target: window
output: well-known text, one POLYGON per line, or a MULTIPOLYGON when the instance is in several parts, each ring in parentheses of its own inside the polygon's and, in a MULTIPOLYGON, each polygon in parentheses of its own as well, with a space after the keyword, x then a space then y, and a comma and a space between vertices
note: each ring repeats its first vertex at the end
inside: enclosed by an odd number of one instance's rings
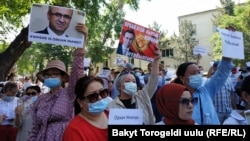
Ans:
POLYGON ((129 58, 129 62, 132 64, 134 64, 134 58, 129 58))
POLYGON ((108 67, 108 59, 107 59, 103 62, 103 66, 108 67))
POLYGON ((162 57, 173 57, 173 49, 165 49, 163 50, 162 51, 162 57))

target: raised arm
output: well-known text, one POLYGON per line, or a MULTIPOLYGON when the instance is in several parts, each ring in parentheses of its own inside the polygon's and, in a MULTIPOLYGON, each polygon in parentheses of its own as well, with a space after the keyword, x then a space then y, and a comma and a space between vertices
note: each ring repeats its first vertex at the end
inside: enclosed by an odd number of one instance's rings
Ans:
POLYGON ((155 55, 154 60, 152 63, 152 67, 150 76, 148 82, 144 87, 143 90, 147 91, 149 95, 150 98, 152 98, 157 88, 158 83, 159 69, 159 61, 161 57, 161 54, 159 49, 155 51, 155 55))
POLYGON ((85 47, 86 45, 86 41, 88 33, 88 29, 87 28, 84 24, 80 23, 78 23, 76 27, 76 30, 81 33, 84 34, 84 44, 83 48, 77 48, 74 53, 74 58, 70 75, 69 83, 68 88, 68 93, 72 99, 70 100, 74 101, 75 97, 74 91, 74 87, 78 79, 82 77, 84 73, 84 57, 86 53, 85 47))

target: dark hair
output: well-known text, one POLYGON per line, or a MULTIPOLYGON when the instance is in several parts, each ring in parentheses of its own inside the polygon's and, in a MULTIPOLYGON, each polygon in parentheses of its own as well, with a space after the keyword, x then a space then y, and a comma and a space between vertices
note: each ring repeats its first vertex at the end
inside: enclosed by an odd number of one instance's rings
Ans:
POLYGON ((33 89, 36 90, 39 94, 41 92, 41 88, 39 86, 35 85, 31 86, 30 86, 26 88, 26 93, 29 89, 33 89))
POLYGON ((241 92, 244 91, 245 91, 249 94, 247 95, 250 95, 250 76, 248 76, 244 78, 242 84, 241 85, 241 89, 240 87, 241 92))
POLYGON ((9 91, 14 88, 18 88, 18 87, 17 83, 9 81, 10 82, 5 83, 5 85, 3 87, 3 91, 5 94, 8 90, 9 91))
POLYGON ((103 67, 103 70, 110 70, 110 68, 108 67, 103 67))
POLYGON ((76 82, 75 89, 76 99, 74 103, 75 110, 75 114, 76 116, 79 112, 80 114, 81 109, 79 104, 77 102, 77 98, 82 99, 83 99, 84 94, 86 90, 90 83, 94 82, 97 81, 95 82, 100 82, 103 86, 103 80, 101 78, 93 76, 85 76, 81 78, 76 82))
POLYGON ((130 33, 134 35, 132 36, 135 36, 134 30, 132 29, 128 29, 124 31, 123 35, 125 36, 126 33, 130 33))
POLYGON ((175 83, 183 85, 183 83, 180 79, 180 76, 184 76, 187 68, 189 65, 195 64, 197 63, 191 62, 187 62, 180 64, 177 69, 176 74, 177 77, 173 80, 173 83, 175 83))

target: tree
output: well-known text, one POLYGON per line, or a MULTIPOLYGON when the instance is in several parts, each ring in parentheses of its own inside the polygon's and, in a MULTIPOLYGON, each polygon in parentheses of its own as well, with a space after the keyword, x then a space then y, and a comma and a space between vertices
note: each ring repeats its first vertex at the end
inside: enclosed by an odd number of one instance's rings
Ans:
POLYGON ((194 46, 198 44, 198 40, 196 40, 193 36, 196 32, 195 26, 193 25, 191 21, 184 20, 186 21, 182 21, 179 26, 179 36, 177 36, 174 34, 171 38, 171 43, 173 47, 174 45, 174 56, 173 58, 177 60, 177 61, 181 63, 185 62, 194 61, 196 57, 196 56, 193 55, 193 50, 194 46))
MULTIPOLYGON (((243 32, 244 44, 244 48, 245 58, 244 60, 234 59, 233 60, 234 64, 235 64, 238 66, 245 66, 245 64, 249 59, 250 61, 250 30, 249 28, 250 24, 250 19, 245 17, 249 17, 249 13, 250 9, 249 6, 250 6, 249 2, 242 5, 235 5, 237 6, 232 5, 231 9, 233 8, 234 13, 226 12, 222 12, 225 11, 229 11, 225 9, 230 9, 225 5, 224 4, 223 10, 221 10, 216 19, 214 19, 214 23, 216 23, 216 26, 220 28, 225 28, 229 26, 233 26, 238 31, 243 32)), ((222 56, 222 47, 221 38, 218 32, 215 32, 210 39, 210 42, 214 45, 213 54, 214 60, 219 60, 222 56)))
MULTIPOLYGON (((130 5, 131 9, 138 10, 139 0, 112 0, 108 3, 104 0, 73 0, 69 1, 61 0, 35 0, 31 1, 17 0, 6 0, 4 1, 0 1, 0 24, 5 25, 1 30, 1 36, 0 41, 5 42, 5 38, 14 31, 17 35, 15 39, 10 43, 7 49, 0 53, 0 81, 4 81, 13 66, 24 52, 30 47, 32 43, 27 41, 28 29, 28 25, 25 24, 24 20, 29 14, 30 8, 32 3, 41 3, 61 6, 70 7, 82 10, 87 13, 87 18, 86 23, 89 29, 88 46, 89 52, 96 52, 93 54, 88 54, 97 57, 96 53, 107 54, 111 52, 111 49, 106 48, 111 46, 114 41, 115 36, 119 34, 117 32, 120 26, 119 24, 124 17, 123 6, 126 4, 130 5), (19 34, 16 29, 21 28, 19 34)), ((108 56, 106 55, 100 59, 96 59, 96 62, 100 61, 108 56)), ((47 52, 51 52, 48 49, 47 52)))
POLYGON ((170 39, 166 36, 168 31, 161 30, 161 28, 162 26, 154 21, 151 27, 150 25, 148 26, 151 30, 152 28, 155 32, 156 31, 160 33, 159 46, 158 44, 159 49, 164 49, 168 47, 169 47, 170 41, 170 39))

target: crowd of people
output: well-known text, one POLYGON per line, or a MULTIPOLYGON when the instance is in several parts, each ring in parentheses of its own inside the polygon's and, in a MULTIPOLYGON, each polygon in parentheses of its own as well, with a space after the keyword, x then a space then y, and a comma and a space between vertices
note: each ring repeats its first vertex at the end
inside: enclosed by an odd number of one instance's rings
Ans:
MULTIPOLYGON (((171 80, 167 76, 167 71, 160 63, 161 54, 158 48, 154 53, 154 61, 148 64, 148 73, 144 74, 142 69, 129 63, 121 67, 122 68, 119 72, 106 67, 102 69, 108 72, 108 76, 95 73, 85 74, 83 61, 84 57, 87 53, 85 49, 86 41, 83 48, 77 48, 73 54, 74 58, 71 69, 70 74, 66 71, 65 64, 59 60, 52 60, 48 62, 45 69, 38 72, 36 77, 44 86, 48 87, 48 91, 42 91, 42 86, 29 84, 31 79, 27 78, 22 95, 17 96, 18 90, 18 86, 15 82, 9 81, 3 85, 3 95, 0 100, 0 141, 71 141, 108 141, 108 134, 109 112, 113 109, 142 109, 143 125, 203 125, 207 124, 220 125, 228 124, 243 125, 249 124, 243 111, 250 109, 250 67, 246 67, 236 71, 231 58, 223 57, 219 62, 215 62, 208 73, 208 76, 204 76, 202 68, 196 62, 186 62, 179 65, 176 71, 176 78, 171 80), (209 123, 207 123, 206 115, 209 115, 209 123)), ((76 27, 77 32, 84 34, 85 42, 89 31, 84 24, 79 23, 76 27)))

